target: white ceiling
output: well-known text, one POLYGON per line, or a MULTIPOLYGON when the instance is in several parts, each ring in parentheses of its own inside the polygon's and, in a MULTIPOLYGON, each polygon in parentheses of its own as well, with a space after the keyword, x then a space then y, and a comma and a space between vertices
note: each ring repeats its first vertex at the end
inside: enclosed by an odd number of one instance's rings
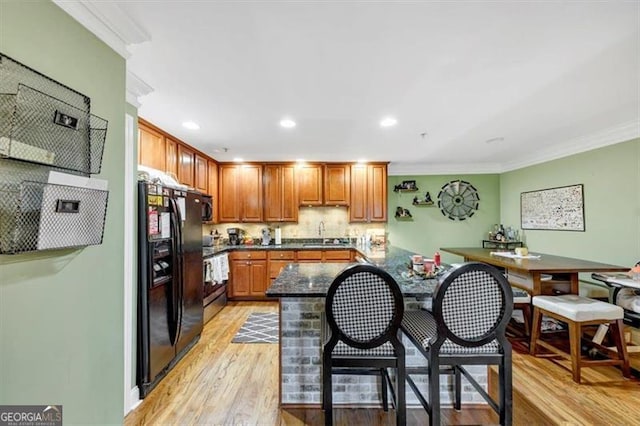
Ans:
MULTIPOLYGON (((222 162, 239 156, 248 161, 307 160, 330 161, 389 160, 391 173, 462 173, 501 172, 640 136, 640 2, 380 2, 290 1, 286 2, 140 1, 79 2, 126 44, 127 68, 153 90, 140 98, 139 115, 222 162), (398 126, 383 129, 377 123, 386 115, 397 117, 398 126), (298 122, 295 129, 281 129, 277 122, 286 115, 298 122), (199 131, 189 131, 180 124, 191 119, 202 126, 199 131)), ((67 1, 57 3, 73 15, 67 1)))

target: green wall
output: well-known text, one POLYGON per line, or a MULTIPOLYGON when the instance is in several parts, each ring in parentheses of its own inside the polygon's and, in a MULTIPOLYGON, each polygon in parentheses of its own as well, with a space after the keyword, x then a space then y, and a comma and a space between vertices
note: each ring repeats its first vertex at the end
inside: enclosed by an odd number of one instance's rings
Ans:
POLYGON ((2 1, 0 5, 0 51, 91 97, 92 112, 108 120, 109 124, 101 174, 96 177, 108 180, 110 193, 103 244, 82 249, 0 257, 0 404, 63 404, 64 424, 121 424, 123 416, 123 220, 123 187, 125 92, 125 61, 108 47, 54 4, 48 1, 2 1))
MULTIPOLYGON (((388 181, 388 239, 390 244, 430 257, 441 247, 459 247, 480 246, 487 233, 500 220, 500 177, 496 174, 483 174, 481 175, 431 175, 409 176, 389 176, 388 181), (463 221, 452 221, 443 215, 437 205, 437 196, 442 186, 451 181, 460 179, 471 183, 477 190, 480 198, 478 211, 471 217, 463 221), (415 180, 419 191, 400 193, 393 192, 393 187, 405 180, 415 180), (415 195, 422 199, 428 190, 434 202, 434 206, 413 206, 412 202, 415 195), (412 215, 412 220, 394 218, 397 206, 409 209, 412 215)), ((460 262, 460 257, 441 253, 443 262, 460 262)), ((504 226, 516 224, 506 222, 504 226)))
POLYGON ((520 192, 577 184, 584 184, 585 232, 529 230, 524 233, 527 246, 534 251, 630 266, 640 259, 640 138, 502 174, 500 178, 500 215, 504 223, 520 224, 520 192))

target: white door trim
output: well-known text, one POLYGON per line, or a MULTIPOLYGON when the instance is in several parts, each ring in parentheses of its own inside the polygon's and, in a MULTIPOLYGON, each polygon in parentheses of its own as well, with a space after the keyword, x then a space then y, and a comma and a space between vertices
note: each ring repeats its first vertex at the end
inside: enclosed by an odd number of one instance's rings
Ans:
POLYGON ((135 371, 135 365, 133 354, 134 343, 133 338, 133 332, 136 322, 134 315, 134 292, 136 280, 134 276, 134 264, 137 252, 135 248, 135 199, 136 169, 136 148, 134 131, 135 127, 135 117, 125 114, 125 159, 124 218, 124 275, 123 279, 124 285, 124 416, 140 403, 138 387, 132 381, 132 377, 135 371))

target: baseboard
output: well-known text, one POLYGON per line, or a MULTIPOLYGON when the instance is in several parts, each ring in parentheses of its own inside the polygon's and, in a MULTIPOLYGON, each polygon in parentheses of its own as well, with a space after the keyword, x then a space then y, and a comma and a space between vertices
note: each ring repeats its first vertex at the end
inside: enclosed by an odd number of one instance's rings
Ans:
POLYGON ((131 411, 135 409, 142 401, 140 398, 140 395, 139 388, 136 386, 130 390, 129 395, 127 406, 126 408, 125 406, 125 416, 131 411))

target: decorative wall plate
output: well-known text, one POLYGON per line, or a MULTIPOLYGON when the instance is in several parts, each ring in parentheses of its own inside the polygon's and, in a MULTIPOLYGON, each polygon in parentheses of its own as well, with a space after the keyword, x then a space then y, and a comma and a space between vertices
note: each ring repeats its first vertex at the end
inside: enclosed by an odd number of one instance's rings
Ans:
POLYGON ((442 190, 438 193, 438 206, 441 210, 442 214, 452 220, 463 220, 472 216, 478 208, 480 198, 475 187, 468 182, 460 180, 454 180, 442 186, 442 190))

